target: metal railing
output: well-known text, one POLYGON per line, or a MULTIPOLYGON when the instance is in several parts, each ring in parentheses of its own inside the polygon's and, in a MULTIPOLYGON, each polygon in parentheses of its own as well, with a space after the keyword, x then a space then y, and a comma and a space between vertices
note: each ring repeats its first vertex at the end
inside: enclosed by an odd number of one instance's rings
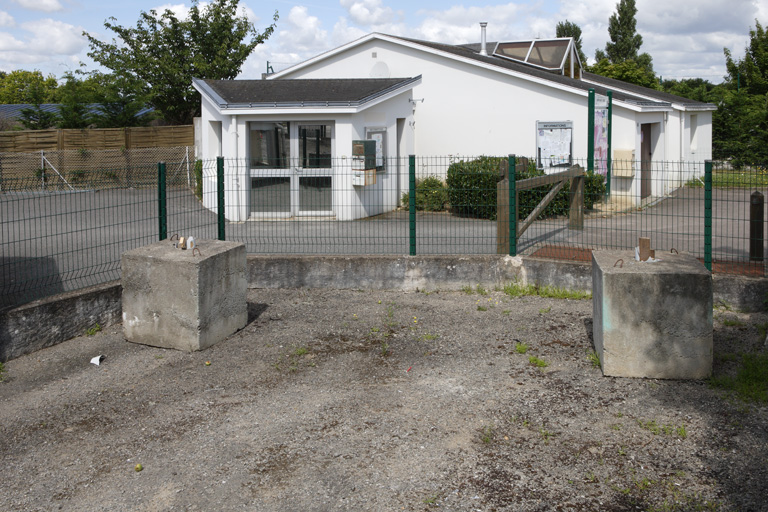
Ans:
POLYGON ((535 161, 512 157, 412 157, 378 162, 378 170, 356 171, 351 160, 322 158, 322 166, 311 166, 311 159, 268 167, 241 160, 197 161, 188 169, 184 159, 160 165, 81 171, 57 168, 73 188, 57 182, 56 173, 4 179, 0 199, 0 311, 42 297, 119 279, 121 253, 175 235, 243 242, 250 254, 387 254, 410 255, 453 254, 510 254, 588 262, 594 249, 633 249, 641 237, 649 237, 658 254, 672 250, 691 253, 714 272, 765 277, 765 194, 768 187, 768 171, 764 168, 734 169, 723 163, 697 164, 671 162, 612 162, 611 196, 607 195, 604 177, 587 171, 587 162, 572 162, 557 168, 537 169, 535 161))

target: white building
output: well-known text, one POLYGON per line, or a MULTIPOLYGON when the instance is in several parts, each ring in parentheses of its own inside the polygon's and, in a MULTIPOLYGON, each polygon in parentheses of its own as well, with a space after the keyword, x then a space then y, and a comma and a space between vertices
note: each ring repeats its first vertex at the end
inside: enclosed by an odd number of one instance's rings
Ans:
MULTIPOLYGON (((340 164, 321 173, 331 201, 324 203, 325 212, 339 219, 350 219, 394 209, 402 191, 407 191, 407 166, 401 163, 403 156, 465 156, 514 154, 537 158, 542 168, 586 161, 588 149, 588 92, 592 88, 599 98, 612 93, 612 130, 611 159, 616 160, 612 174, 612 194, 636 201, 665 194, 672 185, 685 183, 711 156, 712 116, 715 106, 583 72, 571 38, 517 42, 486 43, 483 25, 480 44, 450 45, 373 33, 270 76, 265 81, 195 81, 195 86, 202 94, 202 157, 252 158, 258 150, 253 138, 263 122, 282 123, 292 155, 299 155, 300 133, 303 124, 328 126, 331 161, 340 164), (350 172, 341 164, 352 157, 352 140, 377 137, 379 156, 396 162, 378 172, 376 186, 352 187, 350 172), (390 91, 367 102, 348 91, 347 97, 326 89, 321 81, 309 87, 290 85, 307 80, 368 84, 390 79, 390 91), (316 102, 327 96, 328 104, 321 106, 294 95, 294 104, 282 103, 268 93, 248 102, 248 95, 274 82, 312 94, 316 102), (225 88, 242 93, 229 101, 220 94, 225 88), (359 103, 342 107, 333 100, 359 103)), ((259 200, 252 191, 263 171, 251 166, 228 178, 241 192, 237 205, 259 200)), ((226 214, 231 220, 243 220, 261 211, 250 206, 226 214)), ((302 213, 301 197, 291 198, 285 215, 302 213)), ((291 194, 300 194, 301 186, 294 186, 291 194)))

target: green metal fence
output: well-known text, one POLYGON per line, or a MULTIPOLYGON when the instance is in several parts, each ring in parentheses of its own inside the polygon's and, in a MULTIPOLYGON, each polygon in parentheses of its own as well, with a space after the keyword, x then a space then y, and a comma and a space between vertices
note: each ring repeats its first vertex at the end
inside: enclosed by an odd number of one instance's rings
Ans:
MULTIPOLYGON (((377 162, 377 170, 359 171, 350 159, 295 160, 269 164, 238 160, 184 161, 78 173, 78 182, 65 184, 57 175, 3 178, 0 194, 0 311, 45 296, 119 279, 121 253, 175 235, 244 242, 250 254, 509 254, 588 262, 593 249, 634 249, 640 237, 649 237, 658 256, 670 251, 687 252, 702 260, 713 272, 765 277, 765 196, 768 183, 766 168, 734 169, 723 163, 701 165, 673 162, 610 162, 613 175, 609 196, 603 175, 587 172, 587 162, 570 162, 558 167, 539 169, 536 160, 517 157, 412 157, 377 162)), ((609 167, 607 162, 593 162, 596 169, 609 167)))

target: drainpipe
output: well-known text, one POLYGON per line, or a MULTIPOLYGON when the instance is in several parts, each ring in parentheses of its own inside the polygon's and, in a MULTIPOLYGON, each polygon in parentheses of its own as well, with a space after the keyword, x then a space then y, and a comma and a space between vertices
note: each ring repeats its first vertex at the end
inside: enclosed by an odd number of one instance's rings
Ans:
POLYGON ((488 23, 486 22, 480 22, 481 30, 481 40, 480 55, 487 55, 486 44, 486 28, 488 23))

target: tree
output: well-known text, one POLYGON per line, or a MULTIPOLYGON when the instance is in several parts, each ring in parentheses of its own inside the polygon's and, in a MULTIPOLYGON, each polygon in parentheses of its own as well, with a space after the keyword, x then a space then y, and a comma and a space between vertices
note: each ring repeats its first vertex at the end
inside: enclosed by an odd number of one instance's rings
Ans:
POLYGON ((569 37, 573 38, 579 58, 583 66, 587 66, 587 59, 582 49, 582 38, 581 40, 582 30, 576 23, 571 22, 566 19, 564 22, 558 22, 556 29, 556 37, 569 37))
POLYGON ((595 56, 596 64, 589 70, 597 74, 626 81, 647 87, 658 88, 657 80, 652 65, 652 57, 646 53, 638 54, 643 41, 641 34, 637 33, 635 16, 637 12, 635 0, 620 0, 617 6, 617 10, 610 16, 608 29, 610 41, 606 43, 605 50, 596 50, 595 56))
POLYGON ((72 72, 67 72, 63 77, 65 81, 58 89, 59 95, 59 114, 58 127, 65 129, 81 129, 86 128, 92 124, 92 117, 90 105, 93 101, 93 91, 85 80, 81 79, 72 72))
POLYGON ((37 100, 41 103, 53 103, 56 99, 56 92, 58 85, 56 78, 52 74, 45 78, 40 71, 15 70, 0 77, 0 104, 34 104, 37 100))
POLYGON ((743 89, 749 94, 764 95, 768 93, 768 34, 757 20, 755 29, 750 29, 750 40, 748 45, 745 49, 745 54, 743 59, 736 61, 732 58, 732 54, 728 48, 724 48, 726 60, 726 68, 728 72, 727 80, 732 89, 743 89))
POLYGON ((718 108, 713 117, 713 152, 715 158, 731 160, 736 166, 747 165, 768 166, 768 34, 756 19, 756 28, 750 30, 750 40, 743 59, 734 60, 729 49, 724 48, 728 75, 717 102, 718 108))
POLYGON ((139 92, 141 88, 131 78, 114 74, 93 73, 89 78, 96 84, 94 98, 94 103, 98 104, 98 111, 93 118, 95 125, 100 128, 111 128, 141 126, 147 125, 154 117, 151 113, 145 112, 148 102, 146 97, 139 92))
POLYGON ((30 108, 25 108, 20 111, 21 117, 20 121, 26 129, 33 130, 47 129, 55 126, 58 120, 58 115, 54 112, 43 109, 42 105, 45 101, 47 92, 43 83, 32 83, 28 91, 30 102, 34 106, 30 108))
MULTIPOLYGON (((89 56, 116 75, 126 77, 129 84, 137 86, 139 95, 144 95, 169 124, 191 124, 194 116, 199 115, 201 98, 192 86, 192 78, 231 79, 238 75, 244 62, 258 44, 263 43, 275 30, 275 22, 259 34, 245 15, 237 13, 239 0, 214 0, 202 8, 194 1, 186 19, 178 19, 170 9, 159 14, 154 10, 142 11, 135 27, 124 27, 115 23, 115 17, 105 21, 105 27, 117 35, 118 40, 103 42, 86 33, 90 46, 89 56)), ((279 18, 275 11, 274 22, 279 18)))

